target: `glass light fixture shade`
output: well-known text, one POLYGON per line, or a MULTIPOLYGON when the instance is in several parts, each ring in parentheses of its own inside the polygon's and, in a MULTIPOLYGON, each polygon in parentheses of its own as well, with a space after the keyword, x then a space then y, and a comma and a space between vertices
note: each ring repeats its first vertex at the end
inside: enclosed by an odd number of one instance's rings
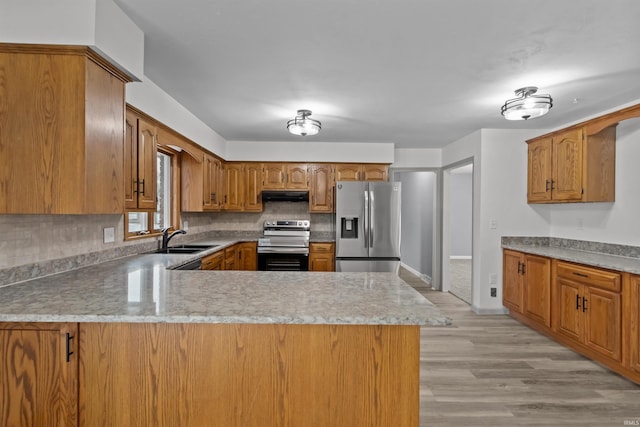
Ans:
POLYGON ((295 135, 304 136, 312 136, 318 134, 321 128, 321 123, 316 120, 308 118, 312 114, 310 110, 298 110, 298 115, 294 119, 287 121, 287 128, 289 132, 295 135))
POLYGON ((518 98, 507 100, 501 109, 501 114, 508 120, 526 120, 542 116, 548 113, 550 109, 553 105, 551 96, 547 94, 541 95, 534 95, 537 91, 537 87, 526 87, 514 91, 518 98))

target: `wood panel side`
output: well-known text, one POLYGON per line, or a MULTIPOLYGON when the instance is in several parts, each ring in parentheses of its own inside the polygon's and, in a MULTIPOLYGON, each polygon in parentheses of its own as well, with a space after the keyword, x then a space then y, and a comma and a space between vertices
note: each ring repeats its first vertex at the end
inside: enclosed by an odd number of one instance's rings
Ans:
POLYGON ((628 292, 624 294, 624 303, 623 318, 629 322, 623 321, 623 325, 628 325, 628 334, 622 335, 628 338, 628 352, 629 368, 640 376, 640 276, 636 275, 632 275, 629 279, 628 292))
POLYGON ((585 192, 582 200, 590 202, 611 202, 615 201, 615 170, 616 136, 616 125, 604 129, 598 133, 587 137, 585 142, 584 169, 583 177, 584 183, 583 187, 585 192))
POLYGON ((189 426, 347 426, 418 426, 419 386, 419 326, 199 324, 83 324, 81 355, 81 391, 80 426, 122 425, 189 426))
POLYGON ((0 213, 80 213, 82 209, 82 197, 84 193, 84 175, 84 58, 69 56, 0 53, 0 213))
POLYGON ((85 133, 86 167, 85 171, 86 187, 84 213, 114 214, 123 213, 125 193, 124 182, 125 97, 125 87, 123 82, 106 71, 101 67, 91 61, 87 61, 86 84, 85 133))

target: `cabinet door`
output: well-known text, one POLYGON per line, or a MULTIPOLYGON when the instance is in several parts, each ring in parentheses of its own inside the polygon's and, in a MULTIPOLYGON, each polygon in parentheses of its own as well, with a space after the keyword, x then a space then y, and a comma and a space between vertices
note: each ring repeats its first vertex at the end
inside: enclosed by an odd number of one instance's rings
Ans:
POLYGON ((138 148, 137 139, 138 135, 137 124, 137 116, 127 110, 125 126, 124 157, 124 186, 125 208, 130 209, 137 209, 137 195, 138 191, 137 184, 138 156, 138 148))
POLYGON ((388 181, 388 166, 383 164, 364 164, 362 167, 362 176, 363 180, 368 181, 388 181))
POLYGON ((307 164, 300 164, 290 163, 286 165, 286 189, 308 189, 308 179, 307 164))
POLYGON ((591 349, 615 360, 621 361, 621 294, 590 286, 584 286, 584 297, 582 300, 582 308, 585 318, 584 343, 591 349))
POLYGON ((553 165, 552 169, 553 173, 552 200, 581 200, 582 196, 583 152, 583 145, 582 129, 578 129, 565 132, 553 137, 553 149, 552 155, 553 165))
POLYGON ((244 166, 244 186, 245 190, 244 199, 244 211, 262 212, 263 208, 261 197, 262 185, 262 168, 260 163, 246 163, 244 166))
POLYGON ((547 201, 551 201, 552 171, 552 159, 551 138, 532 141, 528 145, 528 171, 527 198, 529 203, 547 201))
POLYGON ((524 260, 524 308, 523 312, 528 317, 548 327, 551 327, 551 315, 550 262, 548 258, 530 255, 525 255, 524 260))
POLYGON ((238 270, 238 245, 234 245, 225 249, 225 270, 238 270))
POLYGON ((242 164, 235 164, 227 163, 225 166, 225 185, 226 189, 224 197, 224 210, 241 211, 243 207, 244 191, 243 181, 242 177, 243 173, 243 169, 242 164))
POLYGON ((208 154, 204 154, 203 159, 203 167, 204 171, 203 176, 203 210, 215 210, 214 203, 217 197, 216 190, 214 187, 215 183, 215 179, 214 158, 208 154))
POLYGON ((77 333, 77 324, 45 323, 24 324, 20 323, 0 323, 0 352, 2 359, 0 366, 0 425, 10 427, 35 427, 50 426, 63 427, 77 425, 78 378, 77 333))
POLYGON ((562 277, 558 277, 556 282, 557 302, 556 301, 558 315, 556 321, 557 323, 555 328, 557 332, 578 341, 582 341, 583 329, 582 298, 581 292, 583 287, 580 284, 562 277))
POLYGON ((224 204, 225 192, 225 172, 223 164, 221 160, 217 158, 214 158, 212 164, 211 187, 215 195, 212 201, 212 210, 218 211, 222 209, 224 204))
POLYGON ((353 164, 339 163, 335 165, 335 181, 354 181, 361 180, 361 164, 353 164))
POLYGON ((138 209, 156 210, 157 151, 157 131, 155 125, 138 118, 138 180, 137 184, 138 198, 138 209))
POLYGON ((268 190, 278 190, 286 188, 286 167, 284 163, 263 163, 263 189, 268 190))
POLYGON ((207 256, 202 259, 202 267, 201 265, 202 270, 223 270, 225 259, 225 254, 224 249, 220 251, 215 253, 207 256))
POLYGON ((312 212, 318 213, 322 212, 329 213, 333 211, 334 186, 332 166, 329 164, 313 164, 309 166, 310 182, 310 196, 309 211, 312 212))
POLYGON ((640 374, 640 275, 635 275, 630 277, 630 291, 629 295, 630 301, 628 305, 628 313, 630 337, 630 368, 640 374))
POLYGON ((516 312, 522 313, 523 309, 523 275, 521 274, 523 262, 523 257, 521 253, 509 250, 504 250, 503 257, 503 305, 516 312))
POLYGON ((257 242, 245 242, 238 245, 238 270, 257 271, 257 242))
POLYGON ((335 271, 334 250, 335 247, 333 243, 310 243, 309 266, 309 271, 335 271))

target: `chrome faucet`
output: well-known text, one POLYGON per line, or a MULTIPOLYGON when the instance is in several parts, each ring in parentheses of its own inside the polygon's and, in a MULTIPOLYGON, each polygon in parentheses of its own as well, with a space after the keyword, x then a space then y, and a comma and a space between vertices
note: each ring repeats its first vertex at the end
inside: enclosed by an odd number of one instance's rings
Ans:
POLYGON ((187 234, 186 230, 179 229, 170 234, 169 233, 170 228, 166 228, 162 230, 162 244, 161 249, 165 251, 167 251, 169 242, 175 235, 182 234, 187 234))

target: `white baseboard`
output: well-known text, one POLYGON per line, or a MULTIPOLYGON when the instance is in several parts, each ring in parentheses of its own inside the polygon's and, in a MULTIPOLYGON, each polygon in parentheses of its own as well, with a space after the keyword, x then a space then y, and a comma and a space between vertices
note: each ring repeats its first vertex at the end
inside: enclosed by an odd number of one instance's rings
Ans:
POLYGON ((430 285, 432 284, 432 279, 431 277, 416 270, 410 266, 402 262, 401 263, 402 267, 418 277, 427 284, 430 285))
POLYGON ((472 304, 471 308, 474 313, 481 315, 497 315, 508 314, 508 309, 504 307, 500 308, 482 309, 472 304))

